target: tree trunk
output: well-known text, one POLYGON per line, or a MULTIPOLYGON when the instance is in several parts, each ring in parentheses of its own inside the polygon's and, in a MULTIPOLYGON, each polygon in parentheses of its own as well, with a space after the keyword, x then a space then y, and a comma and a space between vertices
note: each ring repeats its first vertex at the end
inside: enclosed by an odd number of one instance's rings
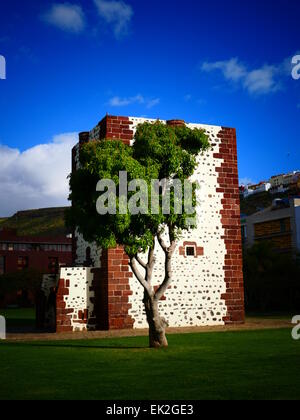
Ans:
POLYGON ((168 342, 166 336, 165 330, 168 325, 165 319, 160 316, 158 308, 158 302, 156 298, 148 296, 147 291, 145 294, 144 301, 147 319, 149 326, 149 342, 150 348, 161 348, 168 347, 168 342))

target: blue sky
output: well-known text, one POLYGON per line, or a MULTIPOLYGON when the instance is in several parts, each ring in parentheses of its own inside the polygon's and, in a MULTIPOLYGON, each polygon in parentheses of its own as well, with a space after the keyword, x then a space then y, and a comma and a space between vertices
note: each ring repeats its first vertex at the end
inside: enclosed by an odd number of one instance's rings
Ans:
POLYGON ((167 119, 178 117, 187 121, 236 127, 238 135, 239 169, 240 178, 260 181, 278 173, 299 169, 300 136, 300 82, 291 77, 291 59, 300 49, 299 21, 300 17, 300 2, 295 0, 266 0, 262 1, 214 0, 209 2, 197 0, 123 0, 29 1, 12 0, 0 3, 0 54, 7 59, 7 79, 0 82, 0 216, 8 215, 19 209, 66 204, 67 190, 65 178, 70 169, 70 149, 76 140, 76 132, 90 130, 106 113, 167 119))

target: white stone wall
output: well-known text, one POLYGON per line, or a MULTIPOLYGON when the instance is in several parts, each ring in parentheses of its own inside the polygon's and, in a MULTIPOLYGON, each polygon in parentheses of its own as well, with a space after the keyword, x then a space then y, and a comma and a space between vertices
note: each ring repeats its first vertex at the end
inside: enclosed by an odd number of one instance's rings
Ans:
MULTIPOLYGON (((213 148, 198 157, 198 167, 193 177, 201 185, 198 194, 198 222, 197 229, 185 233, 179 242, 173 261, 174 280, 171 287, 166 293, 166 300, 160 302, 161 314, 168 320, 170 327, 204 326, 211 325, 223 325, 227 310, 225 302, 220 296, 226 292, 225 273, 223 269, 226 252, 225 242, 222 238, 224 231, 221 220, 221 215, 223 194, 216 191, 218 187, 218 175, 216 168, 222 165, 222 160, 213 158, 214 154, 219 152, 220 139, 216 138, 222 127, 195 124, 187 124, 191 128, 197 128, 204 129, 209 136, 213 148), (204 255, 196 257, 185 257, 179 254, 179 249, 185 241, 196 242, 198 247, 204 247, 204 255)), ((146 328, 147 324, 143 306, 143 290, 138 281, 133 277, 130 281, 130 285, 133 295, 128 298, 132 307, 128 314, 134 319, 134 328, 146 328)), ((97 250, 96 245, 90 245, 77 232, 76 235, 78 247, 76 264, 83 264, 86 257, 86 247, 90 246, 96 267, 100 264, 101 251, 97 250)), ((156 253, 157 261, 154 273, 153 284, 158 286, 162 281, 164 274, 164 254, 159 245, 156 243, 156 253)), ((130 117, 131 129, 135 132, 138 124, 157 121, 153 120, 130 117)), ((91 131, 91 138, 97 137, 97 132, 91 131)), ((84 276, 83 272, 79 272, 79 277, 84 276)), ((72 299, 76 298, 76 292, 74 288, 74 295, 72 299)))
POLYGON ((71 315, 71 324, 74 331, 82 331, 90 327, 86 323, 84 324, 80 323, 79 312, 84 312, 87 308, 90 317, 94 310, 94 305, 91 301, 91 298, 94 298, 94 292, 89 291, 93 281, 94 275, 91 271, 92 268, 77 267, 75 268, 61 268, 60 278, 65 280, 65 282, 69 281, 69 294, 64 296, 64 301, 66 304, 66 310, 75 310, 71 315))
POLYGON ((80 265, 83 266, 85 261, 86 261, 86 251, 88 247, 91 249, 91 258, 93 262, 93 267, 98 268, 100 268, 101 264, 101 251, 102 250, 97 247, 96 242, 91 244, 85 241, 83 237, 78 231, 76 228, 75 235, 76 241, 77 241, 76 264, 80 266, 80 265))
POLYGON ((100 138, 100 128, 98 124, 96 127, 89 132, 89 137, 90 141, 95 140, 101 139, 100 138))

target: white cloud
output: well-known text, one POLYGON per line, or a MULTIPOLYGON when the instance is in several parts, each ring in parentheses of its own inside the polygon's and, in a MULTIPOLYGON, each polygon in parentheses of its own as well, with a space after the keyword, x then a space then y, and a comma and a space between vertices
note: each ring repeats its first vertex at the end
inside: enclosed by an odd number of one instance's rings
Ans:
POLYGON ((247 73, 246 68, 239 62, 237 58, 233 58, 227 61, 221 61, 209 63, 210 62, 204 62, 202 66, 202 71, 210 72, 214 70, 220 70, 224 73, 223 74, 226 79, 234 81, 238 81, 245 77, 247 73))
POLYGON ((105 20, 106 23, 111 24, 116 38, 120 38, 121 37, 128 32, 129 26, 134 13, 131 6, 122 1, 112 0, 93 0, 96 6, 99 14, 101 18, 105 20))
POLYGON ((160 99, 159 98, 149 99, 140 94, 138 94, 138 95, 130 97, 126 97, 122 98, 123 97, 115 96, 113 97, 109 100, 108 105, 112 107, 124 107, 129 106, 135 104, 142 104, 146 106, 146 108, 150 109, 159 104, 160 103, 160 99))
POLYGON ((42 17, 43 20, 49 24, 57 27, 62 30, 69 32, 75 33, 79 33, 83 31, 85 27, 85 17, 83 11, 81 7, 77 5, 68 3, 61 4, 55 3, 51 7, 42 17))
POLYGON ((231 58, 230 60, 214 62, 204 62, 201 67, 201 70, 205 72, 211 72, 217 70, 221 71, 225 79, 231 82, 238 84, 248 91, 249 94, 254 94, 258 95, 271 93, 280 90, 282 86, 282 78, 288 75, 287 66, 287 60, 278 65, 265 65, 259 68, 252 70, 250 69, 237 58, 231 58))
POLYGON ((0 216, 7 216, 12 214, 19 210, 23 210, 35 208, 67 205, 69 190, 67 177, 71 171, 71 149, 78 142, 78 137, 77 133, 66 133, 54 137, 51 142, 33 147, 22 152, 17 149, 13 149, 6 146, 0 145, 0 195, 2 198, 0 202, 0 216))
POLYGON ((184 101, 186 102, 188 102, 192 99, 192 95, 190 94, 188 94, 184 96, 184 101))
POLYGON ((109 100, 109 105, 113 107, 121 107, 131 105, 136 103, 143 104, 145 101, 143 96, 139 94, 137 95, 132 97, 124 98, 117 96, 114 97, 109 100))
POLYGON ((254 70, 248 73, 244 81, 244 87, 252 94, 265 94, 278 91, 281 87, 281 82, 277 78, 278 73, 279 69, 274 66, 268 66, 266 65, 260 69, 254 70))
POLYGON ((150 109, 160 104, 160 100, 159 98, 155 98, 157 99, 148 100, 146 106, 149 110, 150 109))

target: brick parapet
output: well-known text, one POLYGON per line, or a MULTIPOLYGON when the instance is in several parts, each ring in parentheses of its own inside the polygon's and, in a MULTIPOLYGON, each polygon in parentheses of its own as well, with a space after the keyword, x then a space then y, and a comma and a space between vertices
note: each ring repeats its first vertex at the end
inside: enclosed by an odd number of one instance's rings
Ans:
POLYGON ((133 138, 134 133, 131 127, 132 123, 128 117, 122 117, 106 116, 106 131, 105 138, 108 139, 118 140, 122 140, 124 144, 129 145, 133 138))
POLYGON ((219 174, 218 181, 219 186, 216 192, 223 193, 222 203, 223 207, 221 211, 224 234, 223 240, 225 241, 226 251, 224 268, 226 287, 226 293, 222 295, 227 307, 227 314, 223 321, 227 324, 234 323, 243 323, 245 320, 243 272, 242 247, 240 216, 239 185, 237 159, 237 153, 236 130, 231 128, 222 128, 218 136, 221 142, 219 150, 213 157, 224 161, 216 170, 219 174))

